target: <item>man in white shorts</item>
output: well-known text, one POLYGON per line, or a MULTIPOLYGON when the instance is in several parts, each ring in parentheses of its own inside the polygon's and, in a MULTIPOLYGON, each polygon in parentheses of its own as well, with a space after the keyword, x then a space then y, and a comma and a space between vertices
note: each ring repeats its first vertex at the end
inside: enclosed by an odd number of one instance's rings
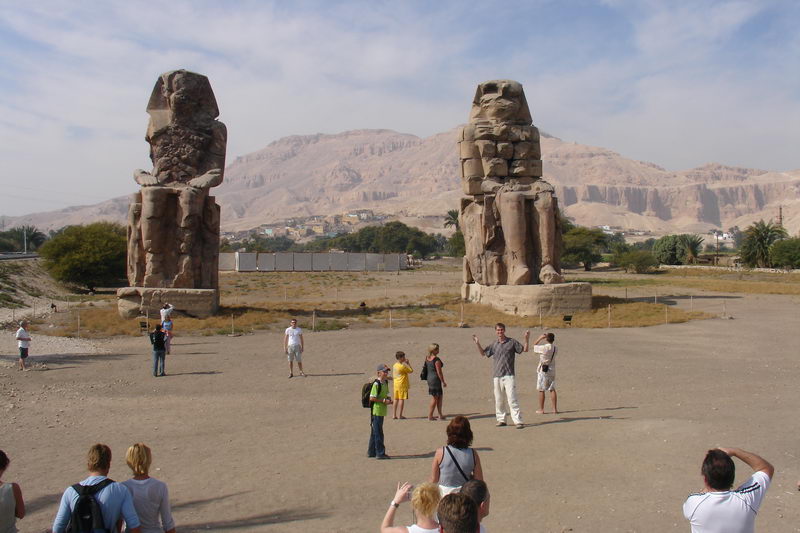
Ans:
POLYGON ((284 348, 287 355, 290 371, 289 378, 293 378, 293 362, 297 361, 299 370, 301 376, 305 377, 302 364, 302 354, 304 350, 304 346, 303 333, 302 329, 297 326, 297 319, 293 318, 290 322, 290 326, 285 330, 284 343, 284 348))
POLYGON ((550 391, 550 396, 554 414, 558 414, 557 403, 557 393, 555 387, 555 357, 558 349, 553 344, 555 337, 553 333, 547 333, 540 336, 535 342, 532 350, 539 355, 540 360, 537 369, 537 385, 539 408, 536 412, 538 414, 544 414, 545 391, 550 391), (543 341, 547 341, 542 344, 539 344, 543 341))
POLYGON ((691 522, 691 533, 753 533, 756 516, 774 473, 774 466, 756 454, 736 448, 718 448, 708 451, 701 468, 705 489, 699 493, 690 494, 683 506, 684 517, 691 522), (737 457, 753 469, 754 474, 735 490, 731 490, 735 477, 735 467, 732 457, 737 457))

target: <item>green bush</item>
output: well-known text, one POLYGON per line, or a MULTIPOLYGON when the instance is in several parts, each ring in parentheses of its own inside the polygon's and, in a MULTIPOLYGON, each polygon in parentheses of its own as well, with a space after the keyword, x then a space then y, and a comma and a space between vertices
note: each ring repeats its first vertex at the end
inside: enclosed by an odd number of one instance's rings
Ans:
POLYGON ((624 268, 627 273, 632 271, 638 274, 648 273, 658 266, 658 262, 651 252, 640 250, 632 250, 621 254, 618 258, 618 265, 623 268, 624 268))
POLYGON ((56 280, 86 287, 91 290, 98 286, 116 285, 126 277, 126 254, 127 244, 126 229, 119 224, 107 222, 97 222, 83 226, 69 226, 44 243, 39 251, 44 260, 44 266, 56 280))
POLYGON ((792 238, 781 240, 774 243, 771 247, 770 255, 773 265, 777 267, 797 269, 800 268, 800 238, 792 238))
POLYGON ((582 264, 585 271, 590 271, 592 266, 602 260, 601 251, 607 241, 607 237, 601 230, 582 227, 574 227, 563 236, 564 252, 562 256, 562 262, 566 264, 582 264))
POLYGON ((660 264, 675 265, 683 264, 685 259, 685 249, 680 235, 667 235, 658 239, 653 246, 653 255, 660 264))

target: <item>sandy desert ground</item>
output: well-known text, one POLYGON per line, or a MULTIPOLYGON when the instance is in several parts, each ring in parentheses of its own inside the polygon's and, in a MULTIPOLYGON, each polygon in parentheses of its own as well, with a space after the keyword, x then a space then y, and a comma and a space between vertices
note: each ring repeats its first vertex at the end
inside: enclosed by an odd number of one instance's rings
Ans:
MULTIPOLYGON (((386 420, 386 439, 391 461, 367 460, 368 413, 359 403, 360 388, 380 362, 391 364, 395 350, 405 350, 418 371, 427 343, 440 343, 448 382, 444 404, 447 415, 469 415, 492 496, 491 514, 485 522, 490 532, 633 532, 689 531, 680 508, 687 494, 702 487, 698 467, 707 448, 715 446, 739 446, 765 456, 778 470, 756 524, 760 531, 800 531, 798 395, 800 317, 797 297, 696 293, 694 301, 716 309, 724 299, 733 320, 713 319, 645 328, 556 330, 560 354, 557 377, 561 414, 535 415, 535 362, 529 354, 518 358, 517 373, 526 428, 495 428, 489 362, 477 356, 469 336, 476 332, 484 342, 493 339, 491 328, 364 329, 306 333, 305 364, 309 377, 288 379, 281 332, 270 331, 237 337, 178 337, 164 378, 151 377, 149 345, 144 337, 91 341, 56 339, 36 334, 31 349, 34 371, 16 372, 12 334, 0 339, 1 447, 13 460, 4 480, 21 483, 29 513, 19 524, 21 532, 42 532, 51 525, 63 488, 85 477, 85 451, 92 442, 106 442, 116 453, 110 476, 120 481, 130 476, 123 457, 127 446, 140 440, 154 448, 153 475, 167 482, 179 531, 306 532, 377 531, 397 481, 423 482, 429 476, 432 452, 445 441, 445 422, 426 421, 427 390, 414 375, 405 421, 386 420)), ((398 514, 401 524, 411 523, 410 505, 404 503, 398 514)), ((738 462, 737 483, 748 475, 746 466, 738 462)), ((523 330, 511 327, 510 336, 521 338, 523 330)))

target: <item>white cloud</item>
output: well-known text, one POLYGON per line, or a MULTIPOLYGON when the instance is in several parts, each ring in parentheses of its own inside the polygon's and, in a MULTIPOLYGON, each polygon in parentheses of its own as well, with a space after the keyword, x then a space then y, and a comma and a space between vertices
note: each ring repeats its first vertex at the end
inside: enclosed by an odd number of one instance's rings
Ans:
POLYGON ((567 139, 608 147, 625 155, 680 169, 710 161, 777 169, 798 168, 798 72, 790 70, 800 55, 800 38, 793 32, 753 43, 741 32, 770 9, 785 18, 796 18, 799 10, 762 2, 597 2, 595 29, 569 23, 575 13, 562 14, 563 25, 540 25, 542 13, 577 8, 556 2, 509 1, 471 6, 458 1, 444 2, 237 3, 191 2, 37 2, 27 6, 0 4, 0 45, 0 68, 0 154, 5 172, 0 181, 6 190, 21 182, 31 189, 17 196, 39 196, 40 202, 0 199, 0 214, 17 214, 77 203, 69 196, 55 193, 66 183, 85 193, 88 203, 135 190, 130 174, 135 167, 148 168, 145 105, 158 74, 178 67, 208 74, 229 131, 228 159, 256 150, 281 136, 362 128, 390 128, 423 136, 447 130, 466 120, 475 85, 486 78, 509 77, 524 83, 536 123, 544 130, 567 139))

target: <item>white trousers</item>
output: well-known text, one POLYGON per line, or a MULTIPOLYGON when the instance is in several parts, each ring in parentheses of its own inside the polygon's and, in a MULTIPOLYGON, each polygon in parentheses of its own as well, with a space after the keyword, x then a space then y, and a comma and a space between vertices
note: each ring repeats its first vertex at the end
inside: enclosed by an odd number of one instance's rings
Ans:
POLYGON ((496 414, 496 418, 498 422, 505 422, 507 413, 505 403, 507 402, 511 412, 511 417, 514 424, 522 424, 522 418, 516 394, 515 376, 493 377, 496 414))

